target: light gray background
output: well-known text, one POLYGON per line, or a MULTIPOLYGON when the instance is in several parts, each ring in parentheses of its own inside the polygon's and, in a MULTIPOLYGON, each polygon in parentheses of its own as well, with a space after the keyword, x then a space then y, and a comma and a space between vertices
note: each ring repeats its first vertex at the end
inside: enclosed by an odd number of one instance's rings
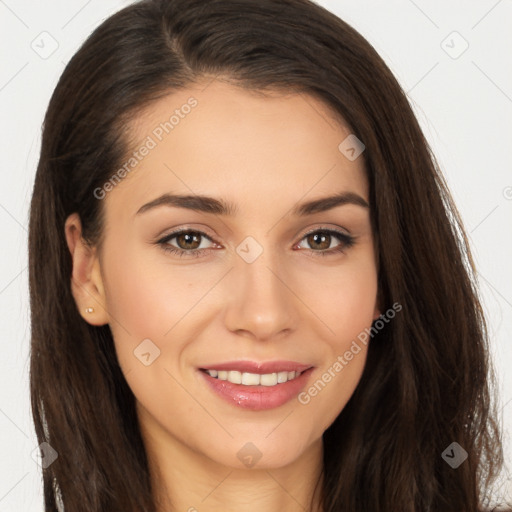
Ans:
MULTIPOLYGON (((512 33, 511 29, 512 4, 510 0, 451 1, 401 0, 323 0, 318 2, 351 24, 371 42, 393 71, 404 88, 440 163, 465 223, 479 271, 480 282, 500 385, 500 401, 508 469, 503 476, 504 483, 496 492, 497 496, 512 495, 510 480, 512 408, 511 336, 512 332, 512 121, 512 33)), ((28 367, 30 322, 28 306, 27 243, 28 209, 40 145, 41 124, 50 96, 65 65, 83 41, 101 21, 130 2, 118 0, 48 0, 43 3, 25 0, 0 0, 0 130, 1 158, 0 216, 1 236, 0 271, 0 348, 0 429, 1 435, 0 512, 41 512, 43 508, 40 468, 31 456, 37 445, 29 409, 28 367)))

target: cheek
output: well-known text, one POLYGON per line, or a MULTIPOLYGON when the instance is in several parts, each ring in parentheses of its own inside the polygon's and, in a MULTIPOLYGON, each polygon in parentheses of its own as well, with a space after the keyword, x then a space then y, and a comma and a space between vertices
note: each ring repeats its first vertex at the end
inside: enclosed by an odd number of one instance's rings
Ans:
MULTIPOLYGON (((320 289, 317 285, 315 294, 312 298, 315 305, 315 311, 329 329, 324 337, 322 362, 310 384, 298 398, 300 403, 309 411, 315 410, 315 417, 321 418, 318 425, 321 431, 329 426, 343 409, 357 387, 365 367, 369 341, 368 332, 372 324, 377 298, 377 274, 374 262, 370 257, 362 256, 349 261, 335 272, 331 269, 327 272, 330 276, 329 280, 319 281, 328 283, 320 289)), ((322 272, 316 278, 322 278, 322 272)))
POLYGON ((190 278, 176 268, 157 266, 148 258, 143 256, 143 251, 125 251, 121 255, 113 246, 105 261, 105 291, 107 299, 107 305, 117 358, 130 388, 139 402, 161 420, 161 424, 170 425, 175 421, 162 408, 163 404, 173 402, 174 412, 186 417, 194 406, 172 376, 176 374, 176 367, 187 344, 186 328, 188 319, 187 314, 199 300, 202 290, 193 290, 189 285, 190 278))
MULTIPOLYGON (((105 289, 107 310, 110 318, 110 323, 120 363, 125 369, 131 367, 137 361, 134 357, 134 352, 143 340, 150 339, 163 351, 163 340, 170 338, 171 334, 167 335, 194 304, 197 300, 194 293, 188 293, 187 277, 175 269, 167 269, 158 268, 136 251, 125 251, 121 254, 112 248, 107 254, 105 264, 105 289)), ((179 346, 173 343, 173 348, 179 351, 179 346)))
POLYGON ((158 252, 158 248, 148 248, 132 236, 125 235, 123 242, 119 236, 119 244, 113 236, 109 246, 105 251, 105 287, 108 311, 114 321, 124 322, 127 330, 135 332, 144 336, 155 333, 161 336, 190 308, 190 304, 195 298, 193 273, 187 271, 185 266, 165 264, 165 257, 158 252), (147 328, 152 332, 145 332, 147 328), (122 251, 117 247, 123 247, 122 251))
POLYGON ((302 283, 304 287, 302 292, 312 306, 314 311, 327 328, 329 344, 338 350, 343 350, 346 345, 366 328, 371 325, 377 304, 377 293, 378 289, 376 268, 369 252, 350 259, 338 267, 320 268, 315 274, 302 283))

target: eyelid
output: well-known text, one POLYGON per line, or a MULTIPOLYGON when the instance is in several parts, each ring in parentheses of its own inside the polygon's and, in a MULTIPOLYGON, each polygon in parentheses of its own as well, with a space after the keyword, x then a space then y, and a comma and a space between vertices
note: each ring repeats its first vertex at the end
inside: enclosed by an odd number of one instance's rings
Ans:
POLYGON ((346 235, 348 236, 352 236, 350 232, 346 229, 341 227, 330 227, 326 225, 319 225, 321 226, 316 226, 307 231, 302 234, 301 239, 309 235, 318 231, 326 231, 333 232, 346 235))
MULTIPOLYGON (((157 243, 165 239, 168 239, 183 233, 184 232, 192 232, 200 234, 205 237, 219 245, 221 245, 214 240, 216 235, 212 235, 206 232, 205 228, 195 228, 191 226, 184 225, 171 232, 157 237, 157 243)), ((300 241, 305 237, 311 234, 321 230, 330 231, 337 233, 343 234, 349 236, 353 236, 348 229, 341 227, 330 227, 326 225, 319 225, 321 226, 316 226, 304 232, 301 229, 296 236, 300 237, 299 241, 300 241)))
MULTIPOLYGON (((345 228, 320 226, 316 226, 303 233, 299 240, 294 244, 294 248, 299 244, 308 236, 314 233, 323 231, 331 234, 337 235, 340 240, 340 249, 333 248, 326 250, 320 250, 316 251, 312 249, 305 249, 307 252, 323 256, 333 255, 337 252, 344 253, 345 249, 350 249, 354 244, 358 237, 350 234, 345 228)), ((211 236, 202 230, 187 226, 183 226, 159 238, 155 244, 162 246, 162 250, 178 253, 179 256, 197 257, 206 252, 217 249, 212 247, 200 249, 186 250, 174 247, 175 246, 164 247, 171 240, 181 234, 190 232, 198 234, 202 237, 207 239, 215 245, 223 247, 211 236)))
MULTIPOLYGON (((211 242, 216 245, 222 245, 216 241, 212 236, 200 229, 185 227, 183 227, 162 236, 159 236, 156 242, 158 244, 166 243, 171 240, 184 233, 195 233, 201 236, 200 237, 208 239, 211 242)), ((206 249, 197 249, 193 251, 187 251, 190 252, 196 252, 204 250, 209 250, 210 248, 206 249)))
POLYGON ((206 226, 200 225, 202 227, 196 227, 192 225, 188 224, 181 224, 177 227, 173 228, 167 233, 167 229, 162 231, 163 234, 157 236, 158 239, 166 237, 173 234, 178 234, 185 231, 192 231, 200 233, 204 233, 206 235, 210 237, 214 237, 217 235, 206 226))

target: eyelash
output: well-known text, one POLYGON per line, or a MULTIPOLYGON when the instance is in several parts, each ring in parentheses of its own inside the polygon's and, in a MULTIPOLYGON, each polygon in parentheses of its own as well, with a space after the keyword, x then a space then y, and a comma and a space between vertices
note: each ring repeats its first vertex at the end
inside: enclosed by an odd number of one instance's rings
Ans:
MULTIPOLYGON (((206 252, 217 250, 212 248, 204 249, 184 250, 169 245, 168 242, 174 238, 182 234, 197 234, 213 242, 211 238, 201 231, 189 229, 185 229, 170 234, 161 239, 156 242, 166 253, 170 253, 182 257, 199 257, 206 252)), ((357 237, 335 230, 318 228, 314 230, 306 233, 301 237, 301 241, 305 238, 316 233, 321 233, 335 236, 341 243, 333 249, 325 250, 315 250, 309 249, 310 252, 323 257, 331 255, 335 255, 340 253, 344 254, 346 249, 351 248, 355 243, 357 237)))

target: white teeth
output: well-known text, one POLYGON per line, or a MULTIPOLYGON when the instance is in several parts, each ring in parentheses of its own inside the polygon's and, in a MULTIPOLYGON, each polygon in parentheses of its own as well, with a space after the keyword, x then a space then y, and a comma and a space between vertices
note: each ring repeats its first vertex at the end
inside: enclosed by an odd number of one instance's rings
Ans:
POLYGON ((242 382, 242 373, 238 371, 229 371, 228 374, 227 380, 230 382, 237 384, 241 384, 242 382))
POLYGON ((260 383, 260 375, 251 373, 243 373, 241 383, 245 385, 259 385, 260 383))
POLYGON ((277 375, 277 381, 278 383, 282 383, 287 382, 288 378, 288 372, 286 371, 282 371, 284 372, 279 372, 277 375))
POLYGON ((273 386, 277 384, 277 373, 274 373, 270 374, 264 374, 260 376, 260 384, 264 386, 273 386))
POLYGON ((217 378, 220 380, 226 380, 232 383, 250 386, 260 385, 267 386, 272 386, 292 380, 301 375, 301 372, 289 371, 284 371, 267 374, 256 374, 247 372, 233 371, 227 371, 207 370, 207 373, 212 377, 217 378))

